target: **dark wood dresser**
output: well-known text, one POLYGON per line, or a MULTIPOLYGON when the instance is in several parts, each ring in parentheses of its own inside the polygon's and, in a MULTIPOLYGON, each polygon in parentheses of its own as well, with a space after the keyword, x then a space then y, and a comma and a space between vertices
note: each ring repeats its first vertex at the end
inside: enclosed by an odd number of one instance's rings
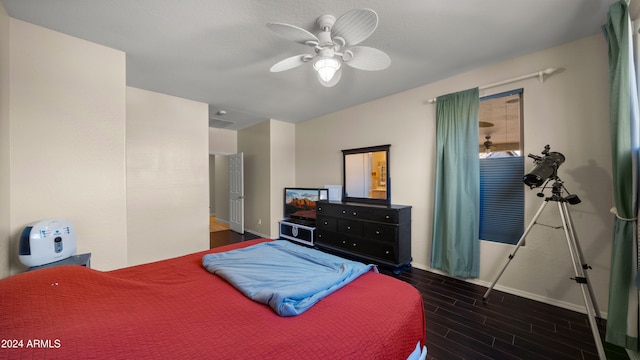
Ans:
POLYGON ((319 249, 362 259, 378 265, 393 267, 394 272, 398 273, 410 268, 412 259, 411 254, 411 206, 397 205, 380 205, 326 201, 318 201, 316 212, 316 239, 315 244, 319 249))

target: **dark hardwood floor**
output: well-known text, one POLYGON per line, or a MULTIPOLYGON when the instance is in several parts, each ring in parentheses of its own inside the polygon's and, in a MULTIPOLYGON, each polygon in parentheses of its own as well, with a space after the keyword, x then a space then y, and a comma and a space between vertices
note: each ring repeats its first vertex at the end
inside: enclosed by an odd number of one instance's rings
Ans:
MULTIPOLYGON (((493 289, 485 304, 482 298, 487 288, 446 276, 414 268, 397 275, 389 269, 379 268, 380 272, 395 277, 412 285, 422 294, 427 326, 427 360, 499 360, 504 359, 597 360, 598 356, 587 315, 503 292, 493 289)), ((211 247, 255 239, 260 237, 250 233, 240 234, 228 230, 211 233, 211 247)), ((603 343, 608 360, 629 360, 624 349, 605 342, 603 343)), ((605 320, 600 325, 601 338, 604 338, 605 320)))
POLYGON ((245 234, 240 234, 231 230, 223 230, 217 231, 210 232, 210 248, 213 248, 225 245, 236 243, 243 241, 254 239, 261 238, 261 237, 248 232, 243 233, 245 234))
MULTIPOLYGON (((381 269, 381 272, 398 278, 411 284, 419 290, 423 297, 427 327, 428 360, 481 359, 581 359, 585 360, 598 359, 595 343, 589 326, 587 315, 495 290, 491 291, 486 304, 481 300, 487 288, 460 280, 414 268, 397 276, 387 270, 381 269)), ((624 349, 604 342, 607 358, 612 360, 628 359, 624 349)), ((604 336, 604 319, 599 332, 604 336)))

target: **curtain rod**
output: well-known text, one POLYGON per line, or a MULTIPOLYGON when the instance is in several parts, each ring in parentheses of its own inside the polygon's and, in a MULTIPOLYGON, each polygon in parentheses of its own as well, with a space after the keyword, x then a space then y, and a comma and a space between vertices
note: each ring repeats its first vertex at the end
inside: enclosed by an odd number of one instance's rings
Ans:
MULTIPOLYGON (((479 90, 487 89, 490 88, 510 83, 530 78, 537 77, 541 83, 544 82, 544 76, 553 74, 554 72, 558 71, 558 68, 548 68, 543 70, 513 78, 485 85, 479 87, 479 90)), ((435 97, 428 100, 429 103, 434 103, 437 101, 435 97)))

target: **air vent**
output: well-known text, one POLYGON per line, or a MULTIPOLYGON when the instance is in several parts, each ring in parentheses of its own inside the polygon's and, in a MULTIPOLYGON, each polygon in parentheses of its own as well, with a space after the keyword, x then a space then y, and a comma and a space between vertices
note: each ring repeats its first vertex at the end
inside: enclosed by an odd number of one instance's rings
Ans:
POLYGON ((218 128, 225 128, 235 123, 229 121, 212 118, 210 119, 209 120, 209 127, 218 128))

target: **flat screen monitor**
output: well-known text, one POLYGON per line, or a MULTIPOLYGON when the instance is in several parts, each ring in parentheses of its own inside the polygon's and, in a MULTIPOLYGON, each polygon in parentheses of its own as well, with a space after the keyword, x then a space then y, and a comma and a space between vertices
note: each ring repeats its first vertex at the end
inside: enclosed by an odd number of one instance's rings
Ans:
POLYGON ((328 189, 324 188, 284 188, 284 219, 297 219, 314 221, 316 217, 316 203, 320 200, 328 200, 328 189))

